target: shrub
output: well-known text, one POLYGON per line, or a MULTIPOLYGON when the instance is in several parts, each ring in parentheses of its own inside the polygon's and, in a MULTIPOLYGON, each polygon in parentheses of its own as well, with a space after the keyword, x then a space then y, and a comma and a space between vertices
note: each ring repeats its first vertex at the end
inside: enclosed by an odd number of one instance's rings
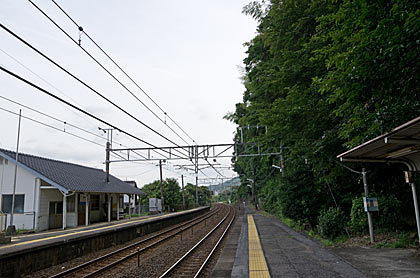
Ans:
POLYGON ((334 208, 330 208, 326 211, 322 211, 318 218, 318 222, 319 234, 324 238, 330 239, 334 239, 343 234, 345 230, 345 216, 343 212, 339 209, 334 208))
POLYGON ((352 200, 352 206, 350 216, 350 229, 353 234, 363 234, 367 232, 368 230, 368 223, 367 214, 364 210, 363 202, 363 198, 361 197, 352 200))
POLYGON ((379 202, 378 225, 381 231, 392 232, 396 231, 401 230, 404 221, 403 220, 401 209, 401 202, 395 196, 392 195, 388 196, 380 196, 378 200, 379 202))
MULTIPOLYGON (((384 232, 391 232, 395 231, 400 230, 403 225, 403 221, 401 215, 401 202, 395 196, 392 195, 388 196, 378 196, 379 212, 373 212, 372 215, 373 220, 374 230, 378 230, 384 232)), ((368 225, 367 214, 364 210, 362 197, 358 197, 352 201, 352 207, 350 217, 350 228, 353 234, 364 234, 368 232, 368 225)))

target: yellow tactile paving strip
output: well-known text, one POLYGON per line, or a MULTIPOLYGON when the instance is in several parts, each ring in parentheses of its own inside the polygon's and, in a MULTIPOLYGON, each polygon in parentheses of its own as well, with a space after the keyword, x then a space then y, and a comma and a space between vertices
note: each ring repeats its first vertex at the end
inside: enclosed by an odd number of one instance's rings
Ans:
POLYGON ((86 226, 75 228, 70 232, 67 230, 63 231, 62 230, 63 234, 58 234, 57 235, 58 231, 42 233, 47 237, 32 240, 28 241, 19 242, 19 238, 29 237, 38 235, 40 234, 33 234, 24 236, 16 237, 16 239, 12 239, 12 243, 4 246, 0 246, 0 250, 9 248, 17 246, 25 245, 38 242, 41 242, 53 239, 89 233, 96 231, 102 231, 100 230, 110 229, 125 225, 136 222, 140 223, 149 220, 157 218, 164 218, 178 214, 183 212, 177 212, 171 214, 161 215, 145 218, 142 217, 138 219, 115 224, 87 230, 79 230, 88 226, 86 226), (53 234, 55 235, 46 236, 49 234, 53 234))
POLYGON ((249 252, 249 278, 269 278, 270 276, 267 264, 264 255, 260 242, 258 234, 254 220, 252 215, 248 215, 248 230, 249 252))

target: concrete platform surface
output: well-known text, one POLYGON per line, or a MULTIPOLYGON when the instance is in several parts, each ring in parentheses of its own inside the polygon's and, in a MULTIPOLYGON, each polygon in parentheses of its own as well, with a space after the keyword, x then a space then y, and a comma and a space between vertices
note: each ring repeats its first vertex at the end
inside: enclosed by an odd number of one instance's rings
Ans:
POLYGON ((220 255, 216 264, 213 269, 210 277, 214 278, 231 277, 231 274, 236 255, 238 247, 239 239, 241 232, 244 215, 244 211, 242 207, 235 222, 231 228, 232 229, 227 239, 223 249, 220 255))
POLYGON ((365 275, 346 261, 332 253, 307 237, 291 229, 275 218, 267 217, 259 214, 255 214, 254 219, 258 229, 262 246, 267 260, 271 277, 366 277, 365 275))
MULTIPOLYGON (((230 276, 223 276, 225 277, 263 277, 264 273, 260 273, 250 270, 255 263, 250 261, 255 260, 250 256, 249 243, 249 231, 248 223, 247 214, 251 214, 256 226, 266 262, 269 270, 269 277, 366 277, 363 273, 344 260, 305 236, 291 229, 278 220, 272 217, 267 217, 252 210, 246 207, 238 242, 236 253, 230 276)), ((212 276, 215 277, 222 277, 222 276, 212 276)))
POLYGON ((416 278, 420 277, 420 258, 415 256, 415 250, 411 249, 391 248, 375 248, 353 247, 348 247, 346 248, 335 248, 331 249, 332 252, 345 259, 357 268, 363 271, 368 277, 377 278, 392 278, 396 277, 403 278, 416 278))
POLYGON ((376 278, 383 277, 387 278, 396 277, 413 278, 420 277, 420 261, 413 249, 374 248, 364 247, 332 248, 324 248, 318 242, 311 239, 307 236, 291 229, 274 217, 266 216, 252 209, 242 208, 243 213, 238 219, 234 226, 227 243, 214 269, 211 277, 215 278, 228 277, 242 278, 263 277, 264 273, 260 273, 250 270, 255 263, 250 255, 249 232, 250 227, 247 215, 252 215, 258 234, 268 268, 270 277, 369 277, 376 278))

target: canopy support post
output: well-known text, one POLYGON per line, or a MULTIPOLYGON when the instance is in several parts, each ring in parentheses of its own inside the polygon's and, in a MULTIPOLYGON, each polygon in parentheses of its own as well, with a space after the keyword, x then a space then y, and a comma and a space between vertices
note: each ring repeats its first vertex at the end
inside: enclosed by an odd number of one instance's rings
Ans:
MULTIPOLYGON (((368 218, 369 230, 370 237, 370 241, 373 245, 374 241, 374 236, 372 218, 370 210, 369 212, 369 208, 368 206, 367 214, 368 218)), ((368 191, 367 176, 366 178, 367 171, 366 173, 365 168, 363 168, 362 171, 364 188, 366 200, 368 200, 368 195, 369 195, 368 191)))
POLYGON ((412 188, 413 200, 414 201, 415 213, 416 219, 417 229, 419 241, 420 243, 420 216, 418 202, 417 196, 416 189, 414 182, 410 183, 410 184, 412 188))

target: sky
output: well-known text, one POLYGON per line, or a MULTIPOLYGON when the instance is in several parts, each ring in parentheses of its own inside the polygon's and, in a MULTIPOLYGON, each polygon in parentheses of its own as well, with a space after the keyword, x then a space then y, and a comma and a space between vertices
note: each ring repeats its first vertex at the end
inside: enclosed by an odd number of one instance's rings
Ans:
MULTIPOLYGON (((241 79, 241 70, 246 53, 244 44, 254 38, 257 24, 250 16, 242 15, 242 9, 250 0, 214 0, 210 1, 198 0, 141 0, 110 1, 92 0, 56 1, 83 29, 102 48, 116 61, 159 106, 158 107, 109 61, 85 35, 80 33, 78 29, 52 1, 31 0, 75 40, 81 40, 81 46, 99 61, 142 102, 153 111, 154 115, 102 69, 27 0, 3 0, 0 12, 0 23, 12 31, 100 93, 171 141, 166 140, 119 110, 73 79, 0 27, 0 66, 26 79, 115 126, 159 147, 192 144, 190 137, 199 145, 231 143, 236 126, 222 118, 229 112, 233 112, 236 104, 242 100, 244 88, 241 79), (174 120, 187 134, 178 128, 170 119, 174 120)), ((0 70, 0 148, 16 150, 18 118, 16 114, 22 108, 22 115, 38 121, 38 123, 22 117, 19 151, 25 153, 76 163, 104 170, 106 134, 98 128, 109 127, 61 103, 5 73, 0 70)), ((141 186, 160 178, 156 161, 142 162, 113 162, 110 167, 112 174, 124 180, 134 180, 141 186)), ((179 161, 167 161, 163 168, 164 178, 179 178, 182 173, 188 182, 195 183, 194 172, 178 170, 179 161)), ((113 147, 146 147, 147 145, 117 131, 113 131, 113 147)), ((200 178, 221 176, 212 169, 207 169, 200 173, 200 178)), ((219 170, 224 177, 232 177, 236 174, 227 168, 219 170)), ((230 158, 216 161, 223 166, 230 166, 230 158)))

